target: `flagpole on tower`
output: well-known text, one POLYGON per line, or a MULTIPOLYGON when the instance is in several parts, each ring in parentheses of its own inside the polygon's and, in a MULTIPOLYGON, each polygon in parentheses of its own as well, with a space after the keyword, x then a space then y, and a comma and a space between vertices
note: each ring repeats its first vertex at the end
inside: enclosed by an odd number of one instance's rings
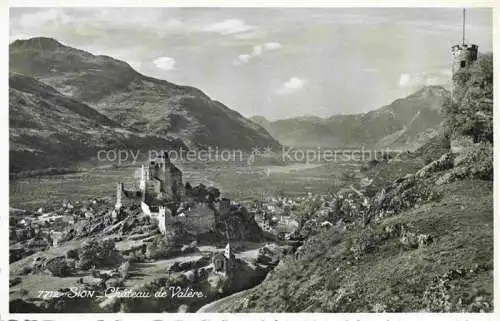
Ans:
POLYGON ((465 11, 465 7, 463 10, 462 19, 463 17, 462 33, 462 45, 465 45, 465 17, 466 19, 465 14, 466 14, 465 11))

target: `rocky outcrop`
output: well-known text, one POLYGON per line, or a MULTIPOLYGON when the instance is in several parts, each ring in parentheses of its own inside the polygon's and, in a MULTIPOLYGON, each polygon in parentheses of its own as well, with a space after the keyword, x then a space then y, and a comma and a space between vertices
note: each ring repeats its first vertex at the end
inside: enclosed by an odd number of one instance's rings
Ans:
POLYGON ((493 299, 490 295, 466 296, 460 298, 452 297, 450 293, 454 286, 453 283, 458 279, 464 279, 474 277, 481 273, 488 272, 493 267, 482 264, 480 265, 476 264, 468 268, 458 268, 452 269, 434 278, 431 284, 428 285, 423 296, 423 302, 426 311, 433 312, 452 312, 456 311, 473 313, 482 312, 489 312, 493 311, 493 299))
POLYGON ((425 166, 421 169, 415 174, 416 178, 421 179, 423 179, 429 177, 432 173, 441 171, 449 169, 453 167, 454 165, 454 160, 455 156, 453 153, 449 152, 444 154, 440 157, 440 158, 432 162, 425 166))

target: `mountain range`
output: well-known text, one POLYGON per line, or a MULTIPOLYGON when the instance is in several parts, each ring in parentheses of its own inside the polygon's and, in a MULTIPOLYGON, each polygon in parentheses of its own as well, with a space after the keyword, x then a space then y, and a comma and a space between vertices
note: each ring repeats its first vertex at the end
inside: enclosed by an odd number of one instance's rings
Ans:
POLYGON ((16 40, 9 45, 10 87, 10 113, 11 171, 49 166, 90 157, 96 149, 122 147, 135 148, 139 145, 143 148, 176 148, 180 146, 191 148, 204 148, 211 146, 234 149, 250 150, 254 147, 276 147, 280 145, 266 130, 221 103, 210 98, 197 88, 179 85, 142 75, 125 62, 108 56, 98 55, 64 45, 51 38, 38 37, 25 40, 16 40))
POLYGON ((450 97, 449 91, 440 86, 428 86, 404 98, 398 99, 386 106, 363 114, 337 115, 327 118, 313 117, 315 116, 293 118, 271 121, 261 116, 255 116, 250 119, 266 128, 269 133, 283 144, 295 146, 322 147, 357 147, 361 146, 384 147, 394 147, 408 149, 414 149, 435 135, 444 119, 441 109, 446 100, 450 97))
POLYGON ((434 135, 442 122, 441 108, 450 93, 440 86, 426 87, 407 97, 399 99, 384 107, 363 114, 347 115, 335 115, 329 118, 305 117, 269 121, 263 117, 248 119, 220 102, 213 100, 196 87, 184 86, 142 75, 125 62, 103 55, 97 55, 65 45, 52 38, 38 37, 25 40, 16 40, 9 45, 10 71, 9 81, 10 165, 11 172, 71 164, 77 161, 95 158, 98 150, 118 148, 140 149, 191 148, 204 148, 211 146, 232 149, 250 150, 255 147, 277 147, 281 144, 300 146, 354 147, 359 146, 415 148, 434 135))
POLYGON ((17 172, 22 170, 52 167, 68 166, 77 161, 89 159, 97 155, 98 151, 116 148, 145 149, 150 148, 168 148, 177 149, 185 146, 180 139, 147 135, 126 128, 98 112, 87 105, 64 95, 53 88, 33 78, 19 74, 11 73, 9 77, 9 115, 10 149, 10 172, 17 172))

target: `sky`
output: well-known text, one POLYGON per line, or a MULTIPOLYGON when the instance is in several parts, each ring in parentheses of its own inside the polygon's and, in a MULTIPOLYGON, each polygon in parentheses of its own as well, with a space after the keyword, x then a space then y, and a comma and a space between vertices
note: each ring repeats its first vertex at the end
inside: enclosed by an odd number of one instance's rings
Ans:
MULTIPOLYGON (((462 10, 458 8, 46 8, 10 8, 10 41, 39 36, 52 37, 64 44, 98 54, 104 54, 127 62, 140 73, 179 84, 197 87, 212 98, 247 116, 260 115, 272 120, 302 116, 328 117, 332 115, 361 113, 378 108, 413 92, 426 85, 449 85, 451 62, 450 47, 461 41, 462 10)), ((479 45, 479 52, 491 52, 493 40, 492 9, 474 8, 466 11, 466 41, 479 45)))

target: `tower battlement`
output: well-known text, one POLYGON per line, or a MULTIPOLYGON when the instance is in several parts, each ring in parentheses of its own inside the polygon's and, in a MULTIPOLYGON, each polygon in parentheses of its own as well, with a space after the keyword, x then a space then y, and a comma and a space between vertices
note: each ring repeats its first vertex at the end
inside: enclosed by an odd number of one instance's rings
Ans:
POLYGON ((469 67, 473 62, 477 60, 478 54, 478 46, 474 44, 458 44, 451 47, 451 51, 453 59, 453 63, 452 70, 453 74, 454 74, 461 69, 469 67))

